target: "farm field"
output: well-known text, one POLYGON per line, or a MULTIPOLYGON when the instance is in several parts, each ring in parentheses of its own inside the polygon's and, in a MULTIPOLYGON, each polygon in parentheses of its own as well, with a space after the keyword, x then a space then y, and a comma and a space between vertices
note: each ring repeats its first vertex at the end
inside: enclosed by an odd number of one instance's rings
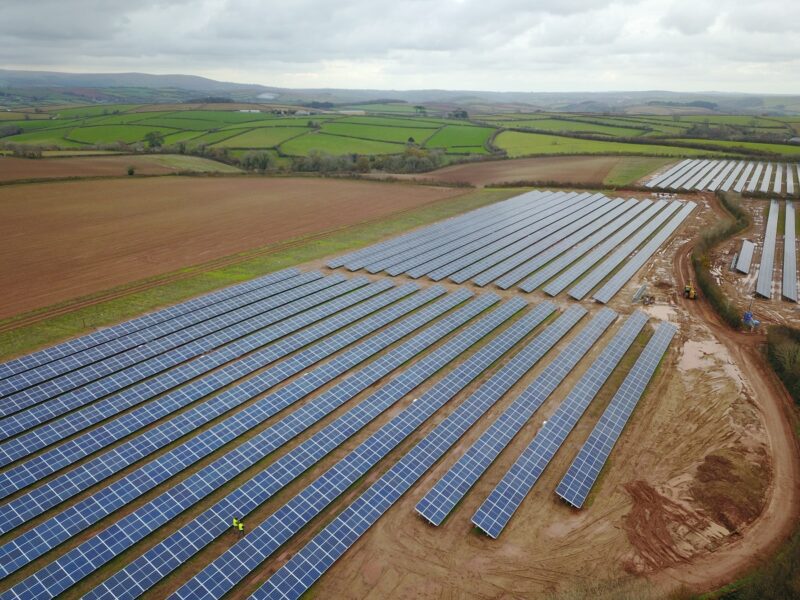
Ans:
POLYGON ((542 134, 506 131, 499 134, 495 139, 495 145, 507 151, 510 157, 520 157, 530 155, 574 154, 601 154, 605 153, 620 154, 641 154, 663 156, 688 156, 709 155, 710 151, 652 144, 634 144, 620 142, 589 140, 542 134))
POLYGON ((239 173, 239 168, 199 157, 184 155, 151 155, 134 156, 97 155, 93 156, 67 156, 33 160, 10 157, 0 157, 0 182, 8 182, 17 180, 83 177, 116 177, 125 176, 129 166, 134 167, 137 174, 144 175, 160 175, 181 172, 198 172, 239 173))
POLYGON ((452 165, 423 174, 408 175, 404 177, 452 183, 464 182, 480 187, 492 184, 520 182, 547 182, 582 185, 602 183, 612 187, 627 185, 671 162, 669 158, 599 156, 566 156, 525 158, 452 165))
POLYGON ((499 123, 507 127, 528 128, 558 132, 570 132, 603 135, 611 137, 635 137, 647 133, 646 130, 629 127, 603 125, 596 123, 575 121, 560 119, 540 119, 536 120, 524 120, 500 121, 499 123))
POLYGON ((192 179, 170 177, 166 178, 33 184, 0 188, 0 235, 5 241, 0 252, 0 286, 5 291, 0 302, 0 318, 185 267, 273 243, 354 224, 464 194, 464 190, 361 182, 282 178, 278 179, 192 179))
MULTIPOLYGON (((147 582, 147 594, 160 599, 176 592, 187 598, 215 573, 227 573, 220 556, 245 555, 248 568, 218 579, 212 595, 244 598, 297 564, 296 553, 314 558, 307 545, 363 502, 382 502, 370 519, 324 569, 309 593, 318 598, 510 596, 663 599, 677 593, 703 592, 733 579, 770 551, 796 521, 798 510, 797 463, 791 426, 781 418, 784 395, 760 364, 758 345, 744 334, 730 333, 703 317, 703 304, 680 298, 688 244, 715 221, 718 208, 702 196, 695 212, 623 289, 603 311, 592 302, 544 301, 545 297, 446 284, 440 288, 422 279, 360 275, 323 266, 360 245, 353 240, 329 255, 245 284, 246 288, 204 305, 214 312, 192 316, 209 328, 217 315, 227 315, 215 344, 228 344, 224 353, 186 338, 203 335, 184 315, 138 331, 158 340, 140 346, 140 333, 116 338, 113 344, 69 355, 99 369, 118 369, 147 349, 181 343, 181 353, 159 353, 159 374, 140 373, 133 383, 115 372, 103 379, 110 388, 78 384, 63 395, 21 377, 0 378, 5 401, 32 402, 4 419, 6 433, 41 412, 40 404, 63 411, 57 422, 78 429, 70 458, 59 458, 60 439, 38 452, 13 438, 2 445, 19 454, 8 472, 24 475, 23 462, 34 460, 44 474, 7 500, 26 516, 6 511, 4 549, 11 553, 27 539, 49 530, 39 559, 27 555, 10 565, 1 589, 48 585, 39 597, 95 595, 109 599, 139 594, 131 581, 144 581, 132 561, 145 554, 157 577, 147 582), (471 525, 483 502, 529 445, 545 438, 543 422, 555 422, 583 381, 595 380, 599 363, 605 370, 585 410, 559 438, 536 483, 496 540, 481 534, 471 525), (516 414, 523 392, 539 407, 520 423, 446 521, 435 527, 418 516, 419 502, 501 415, 516 414), (649 365, 642 396, 581 509, 571 508, 554 493, 579 451, 627 381, 640 381, 644 362, 649 365), (49 507, 25 502, 33 490, 72 481, 70 460, 81 472, 100 462, 116 438, 134 449, 158 439, 169 436, 148 450, 147 458, 123 451, 101 481, 79 482, 86 492, 69 490, 65 499, 38 495, 49 507), (105 501, 87 524, 70 521, 60 513, 110 485, 126 491, 105 501), (119 430, 116 412, 96 427, 77 418, 101 408, 138 415, 119 430), (86 550, 136 522, 131 534, 115 538, 126 552, 97 554, 86 550), (122 486, 150 459, 160 465, 144 489, 122 486), (609 364, 606 357, 630 319, 643 319, 609 364), (634 305, 631 294, 645 283, 656 297, 653 306, 634 305), (274 541, 280 515, 293 514, 291 538, 274 541), (674 331, 660 353, 640 362, 661 331, 674 331), (247 529, 240 535, 230 529, 230 512, 241 509, 247 529), (201 478, 214 487, 196 495, 181 491, 201 478), (204 440, 202 457, 185 450, 196 435, 204 440), (79 577, 43 577, 72 567, 77 559, 79 577), (180 507, 175 518, 166 518, 152 506, 180 507), (218 464, 233 458, 227 471, 212 476, 218 464), (368 494, 384 489, 386 504, 368 494), (66 400, 82 403, 67 413, 66 400), (336 465, 335 478, 323 476, 336 465)), ((375 183, 328 181, 323 184, 366 185, 362 205, 378 202, 375 183)), ((394 184, 398 196, 409 195, 410 186, 394 184)), ((62 429, 44 425, 52 437, 62 429)))

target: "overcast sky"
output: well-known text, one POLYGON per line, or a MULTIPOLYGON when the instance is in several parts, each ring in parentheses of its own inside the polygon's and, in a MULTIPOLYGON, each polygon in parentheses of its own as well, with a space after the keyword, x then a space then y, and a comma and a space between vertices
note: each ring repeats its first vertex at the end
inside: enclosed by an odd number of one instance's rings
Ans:
POLYGON ((186 73, 230 81, 289 87, 412 89, 428 88, 515 91, 589 91, 667 89, 681 91, 735 91, 773 93, 800 93, 800 0, 435 0, 134 0, 1 0, 0 5, 0 66, 7 68, 100 72, 186 73))

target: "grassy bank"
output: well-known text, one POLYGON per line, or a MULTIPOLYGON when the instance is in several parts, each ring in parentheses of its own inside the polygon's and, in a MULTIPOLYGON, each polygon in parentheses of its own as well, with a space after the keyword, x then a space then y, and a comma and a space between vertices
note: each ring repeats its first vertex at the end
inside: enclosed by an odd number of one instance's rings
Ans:
POLYGON ((691 255, 691 259, 698 287, 722 319, 733 328, 737 329, 741 327, 741 317, 737 308, 730 301, 716 282, 710 271, 710 251, 716 246, 749 226, 751 222, 750 215, 733 195, 723 193, 718 196, 722 205, 732 217, 729 221, 720 223, 702 234, 691 255))
MULTIPOLYGON (((26 326, 0 333, 0 359, 5 359, 31 351, 39 347, 88 332, 94 329, 131 318, 137 315, 230 285, 245 281, 281 269, 352 250, 374 243, 384 238, 519 194, 518 190, 483 190, 469 192, 461 196, 385 218, 379 221, 354 226, 338 230, 326 236, 294 240, 290 248, 285 248, 286 244, 278 245, 275 252, 270 252, 254 258, 243 257, 241 261, 219 269, 203 271, 185 278, 128 294, 124 294, 125 286, 119 288, 124 295, 111 300, 94 304, 26 326)), ((127 287, 142 287, 140 281, 131 283, 127 287)))

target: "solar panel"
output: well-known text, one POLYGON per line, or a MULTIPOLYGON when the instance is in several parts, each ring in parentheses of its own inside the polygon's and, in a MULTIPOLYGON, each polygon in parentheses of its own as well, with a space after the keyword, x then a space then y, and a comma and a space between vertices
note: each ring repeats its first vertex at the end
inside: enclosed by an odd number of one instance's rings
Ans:
MULTIPOLYGON (((385 323, 386 312, 376 317, 338 334, 243 382, 144 433, 15 499, 0 508, 0 532, 5 532, 127 467, 262 393, 340 349, 385 323)), ((45 456, 39 456, 2 474, 3 495, 7 495, 76 460, 130 433, 112 423, 97 434, 94 430, 76 440, 70 440, 66 455, 54 449, 56 456, 46 463, 45 456), (75 446, 77 441, 83 442, 82 447, 75 446)), ((227 426, 233 429, 252 428, 254 419, 259 422, 285 407, 289 394, 270 396, 259 401, 257 406, 228 417, 227 426)), ((189 460, 183 455, 182 446, 174 450, 180 459, 191 462, 212 451, 231 433, 222 425, 222 434, 204 433, 200 440, 208 438, 201 453, 189 460)), ((337 318, 345 323, 370 313, 377 306, 366 304, 338 313, 337 318)), ((360 356, 361 350, 356 350, 326 366, 324 375, 333 377, 334 371, 348 368, 348 360, 360 356)), ((381 342, 404 334, 404 324, 389 329, 387 333, 363 344, 372 349, 381 342)), ((166 469, 157 473, 147 485, 151 486, 174 474, 166 469)), ((352 294, 351 304, 363 299, 367 289, 352 294)), ((214 389, 204 389, 201 381, 197 400, 214 389)), ((163 414, 167 415, 182 406, 173 402, 163 414)), ((308 386, 307 380, 294 385, 308 386)), ((177 459, 174 464, 167 463, 168 468, 179 464, 177 459)), ((339 302, 338 311, 347 306, 339 302)), ((396 314, 396 307, 391 307, 392 316, 396 314)), ((407 307, 398 304, 403 311, 407 307)))
POLYGON ((716 168, 719 163, 715 160, 710 160, 692 177, 683 183, 680 187, 680 189, 699 189, 699 183, 704 180, 709 173, 716 168))
POLYGON ((783 263, 782 295, 790 301, 798 302, 797 287, 796 253, 795 230, 795 215, 794 204, 791 200, 786 202, 785 219, 784 254, 783 263))
POLYGON ((252 598, 299 597, 340 557, 395 503, 430 469, 491 406, 493 401, 483 402, 481 396, 475 394, 468 399, 410 451, 406 454, 307 544, 261 588, 253 594, 252 598))
MULTIPOLYGON (((555 296, 594 265, 602 260, 604 256, 642 227, 646 225, 649 220, 667 205, 665 201, 659 200, 646 207, 646 209, 632 221, 594 248, 580 260, 572 264, 544 288, 544 292, 551 296, 555 296)), ((522 289, 528 291, 528 281, 523 283, 522 289)))
POLYGON ((756 188, 761 176, 762 172, 764 168, 764 163, 759 163, 756 164, 755 170, 751 179, 747 187, 747 192, 753 192, 756 188))
MULTIPOLYGON (((286 335, 281 340, 186 386, 167 394, 152 402, 71 440, 5 472, 0 474, 0 487, 6 495, 109 445, 176 411, 237 381, 305 346, 309 345, 413 292, 417 287, 404 286, 352 307, 347 307, 391 286, 370 286, 343 298, 334 306, 318 309, 311 316, 313 321, 333 310, 341 311, 306 330, 294 333, 284 326, 278 335, 286 335)), ((419 307, 444 293, 438 285, 397 304, 304 351, 257 379, 262 386, 274 385, 369 333, 419 307)), ((59 429, 47 430, 48 426, 11 440, 0 447, 0 454, 5 464, 33 452, 39 441, 48 441, 73 430, 79 430, 89 417, 73 413, 62 420, 68 422, 59 429), (70 422, 73 416, 83 417, 76 423, 70 422)), ((237 403, 227 404, 214 400, 212 409, 199 404, 194 410, 199 416, 185 415, 178 427, 174 422, 166 427, 167 433, 159 434, 160 446, 206 421, 246 400, 249 395, 236 397, 237 403)), ((286 325, 298 329, 310 320, 305 316, 286 325)), ((142 457, 144 447, 138 446, 137 459, 142 457)), ((115 405, 113 397, 109 404, 115 405)))
MULTIPOLYGON (((196 552, 227 531, 229 515, 236 513, 241 519, 293 479, 298 473, 320 459, 366 423, 368 419, 359 417, 348 420, 358 423, 358 427, 344 424, 345 432, 339 432, 336 426, 332 425, 301 445, 310 448, 306 451, 299 448, 290 452, 211 508, 139 558, 87 595, 87 599, 96 600, 100 598, 127 598, 131 588, 140 593, 140 586, 150 587, 177 565, 185 561, 196 552), (291 469, 285 468, 281 464, 291 465, 291 469)), ((532 323, 538 323, 554 310, 554 306, 545 303, 536 307, 533 312, 523 318, 530 322, 524 325, 525 329, 532 323)), ((492 383, 482 384, 481 389, 499 385, 499 374, 492 377, 492 383)), ((341 422, 348 421, 340 417, 341 422)), ((206 578, 208 573, 200 577, 206 578)))
MULTIPOLYGON (((649 200, 638 201, 631 199, 625 205, 634 204, 618 218, 604 226, 598 231, 585 240, 547 264, 541 269, 522 282, 518 287, 524 291, 530 292, 544 284, 576 261, 593 248, 638 216, 654 203, 649 200)), ((604 251, 601 246, 597 252, 604 251)))
POLYGON ((767 163, 764 173, 763 179, 761 180, 761 184, 759 190, 762 193, 767 193, 772 179, 773 165, 772 163, 767 163))
POLYGON ((364 267, 367 263, 392 254, 407 246, 462 226, 479 219, 484 219, 496 214, 521 205, 542 194, 545 192, 533 191, 465 213, 462 215, 443 220, 426 227, 411 232, 339 257, 328 261, 327 266, 334 268, 345 266, 353 270, 364 267))
POLYGON ((694 187, 694 189, 703 190, 707 189, 711 182, 724 167, 728 163, 725 161, 715 161, 714 166, 707 173, 694 187))
POLYGON ((789 163, 786 167, 786 194, 792 196, 790 195, 794 195, 794 170, 789 163))
MULTIPOLYGON (((314 423, 348 399, 384 376, 385 372, 372 373, 368 367, 360 372, 362 377, 347 379, 346 386, 336 386, 337 395, 323 394, 273 426, 258 434, 107 528, 65 555, 52 562, 13 589, 23 593, 35 593, 43 597, 52 597, 74 583, 74 573, 85 576, 113 557, 97 552, 98 548, 115 547, 118 552, 134 543, 176 515, 184 511, 314 423), (72 573, 73 577, 54 576, 65 571, 72 573)), ((140 488, 129 486, 118 488, 123 479, 66 511, 62 515, 75 511, 82 519, 63 521, 60 528, 54 528, 51 521, 23 534, 6 545, 11 547, 34 532, 55 538, 73 535, 93 521, 129 502, 140 493, 140 488), (119 492, 103 493, 116 487, 127 497, 120 503, 119 492), (81 506, 94 498, 98 499, 95 503, 80 510, 81 506)), ((511 300, 492 312, 447 345, 449 354, 438 350, 424 359, 426 367, 443 357, 446 361, 436 363, 432 371, 417 379, 411 389, 465 351, 524 306, 524 302, 511 300)), ((272 398, 293 396, 292 402, 307 395, 331 379, 328 375, 329 363, 267 397, 272 398)), ((486 296, 473 302, 436 325, 438 333, 443 328, 458 326, 498 301, 495 296, 486 296)), ((402 365, 432 343, 425 338, 420 345, 418 336, 416 347, 403 345, 401 353, 393 356, 392 360, 402 365)), ((169 469, 176 461, 189 462, 198 459, 190 453, 170 452, 171 456, 161 469, 169 469)), ((201 452, 204 433, 183 445, 195 452, 201 452)), ((352 357, 359 362, 375 355, 373 348, 352 357)), ((12 555, 19 562, 32 559, 30 550, 25 556, 12 555)), ((228 441, 235 439, 245 431, 233 431, 228 441)), ((225 422, 214 428, 227 434, 225 422)), ((395 401, 410 391, 405 388, 395 401)), ((258 425, 263 419, 254 423, 251 417, 250 426, 258 425)), ((252 405, 247 411, 257 410, 257 405, 252 405)), ((43 551, 41 541, 35 550, 43 551)), ((402 374, 392 381, 403 378, 402 374)))
POLYGON ((600 194, 596 194, 574 209, 572 213, 514 244, 508 246, 479 261, 466 261, 448 267, 446 274, 452 273, 449 280, 460 284, 476 275, 475 282, 494 279, 511 268, 544 251, 571 234, 584 228, 594 220, 598 219, 618 205, 621 201, 609 200, 600 194))
MULTIPOLYGON (((609 309, 602 309, 592 320, 559 354, 480 436, 458 460, 436 483, 417 504, 415 509, 421 516, 434 525, 440 525, 449 514, 529 420, 617 317, 616 313, 609 309)), ((567 330, 584 315, 586 311, 572 312, 567 311, 561 319, 572 318, 563 325, 567 330)), ((579 307, 571 307, 570 311, 579 307)))
POLYGON ((686 159, 673 166, 662 174, 652 178, 644 185, 649 188, 658 187, 662 187, 664 182, 677 176, 684 172, 692 166, 693 161, 690 159, 686 159))
MULTIPOLYGON (((349 281, 336 275, 292 290, 269 301, 273 308, 226 329, 131 366, 118 372, 9 416, 0 421, 0 439, 5 439, 86 404, 162 372, 223 344, 245 336, 335 297, 367 284, 368 280, 362 277, 349 281)), ((31 388, 20 393, 25 394, 36 388, 31 388)))
POLYGON ((742 243, 742 247, 735 266, 736 270, 742 273, 747 274, 750 268, 753 255, 755 248, 755 244, 745 239, 742 243))
MULTIPOLYGON (((427 276, 434 281, 438 281, 461 270, 474 265, 478 261, 482 259, 492 265, 507 257, 524 250, 533 244, 542 243, 560 230, 571 227, 573 223, 585 215, 599 210, 605 202, 603 194, 587 195, 580 201, 552 216, 538 215, 513 234, 498 234, 486 239, 486 244, 468 253, 459 252, 435 261, 435 265, 444 264, 440 266, 425 266, 427 276), (449 261, 448 258, 457 258, 449 261)), ((413 276, 424 268, 408 273, 413 276)))
POLYGON ((204 295, 112 326, 103 328, 88 334, 0 364, 0 377, 4 378, 42 365, 146 327, 152 326, 182 314, 211 305, 216 302, 286 279, 299 275, 300 271, 290 268, 204 295))
POLYGON ((287 503, 175 593, 174 598, 219 597, 279 547, 409 436, 425 421, 476 378, 532 330, 532 325, 542 320, 522 317, 526 322, 519 321, 495 337, 387 423, 305 488, 287 503))
POLYGON ((747 183, 750 179, 750 175, 755 167, 755 163, 751 162, 748 162, 741 176, 734 187, 735 192, 739 193, 743 190, 747 183))
POLYGON ((472 523, 491 537, 496 539, 537 481, 579 420, 641 331, 649 318, 638 310, 631 315, 551 416, 543 424, 534 438, 473 516, 472 523))
POLYGON ((679 212, 668 222, 631 258, 594 294, 593 297, 597 302, 608 303, 611 299, 660 247, 677 229, 696 206, 694 202, 686 202, 679 212))
MULTIPOLYGON (((93 371, 97 371, 100 361, 132 349, 138 346, 169 335, 192 326, 291 289, 293 282, 299 285, 303 282, 299 276, 274 283, 214 304, 173 318, 159 324, 124 335, 61 359, 55 360, 35 369, 14 375, 0 382, 0 392, 5 396, 94 363, 93 371)), ((312 273, 312 279, 322 279, 322 274, 312 273)), ((306 281, 313 280, 306 277, 306 281)))
POLYGON ((621 385, 556 489, 556 494, 576 508, 582 507, 601 470, 661 360, 677 330, 676 325, 662 321, 621 385))
MULTIPOLYGON (((494 282, 500 289, 508 289, 520 280, 574 248, 581 242, 636 206, 637 202, 633 199, 626 201, 619 198, 607 203, 608 210, 601 215, 588 215, 587 222, 583 223, 571 233, 561 236, 559 241, 545 250, 521 261, 514 260, 501 267, 505 274, 494 282), (519 265, 512 269, 507 268, 513 264, 519 265)), ((486 271, 486 278, 493 277, 494 273, 486 271)))
POLYGON ((727 178, 729 174, 737 164, 737 161, 729 161, 722 170, 720 170, 708 187, 708 190, 712 191, 716 191, 723 183, 727 178))
POLYGON ((694 160, 689 168, 680 174, 664 182, 660 187, 667 189, 675 189, 680 187, 684 183, 694 177, 698 173, 710 162, 706 160, 694 160))
POLYGON ((730 173, 720 188, 723 191, 728 191, 734 183, 739 175, 748 163, 741 161, 735 161, 735 167, 730 173))
POLYGON ((563 214, 573 195, 566 195, 561 197, 553 204, 549 204, 545 207, 532 209, 524 215, 515 215, 500 228, 492 231, 491 235, 459 236, 456 240, 425 253, 387 268, 386 272, 394 276, 405 273, 412 277, 419 277, 436 268, 450 262, 449 253, 457 249, 467 252, 477 249, 483 246, 487 240, 513 233, 528 226, 538 229, 535 223, 541 218, 554 219, 554 215, 563 214))
POLYGON ((585 203, 574 208, 571 214, 547 226, 536 234, 489 257, 485 260, 468 266, 453 274, 449 279, 458 284, 472 278, 477 285, 483 286, 509 270, 538 255, 568 236, 587 227, 595 220, 601 218, 622 202, 618 200, 611 200, 597 193, 585 203))
POLYGON ((779 205, 777 200, 772 200, 767 221, 765 235, 755 293, 766 298, 770 298, 772 291, 772 281, 774 262, 775 247, 776 243, 779 205))
POLYGON ((783 164, 777 163, 775 170, 775 176, 773 188, 773 192, 779 195, 782 193, 783 177, 783 164))
POLYGON ((573 299, 580 300, 586 295, 604 279, 618 266, 643 242, 648 238, 680 207, 681 203, 676 201, 671 203, 660 212, 640 230, 619 246, 615 252, 581 279, 568 293, 573 299))
POLYGON ((548 212, 577 194, 568 194, 560 193, 547 193, 536 198, 536 202, 529 202, 524 206, 507 210, 493 218, 483 217, 468 227, 454 229, 438 236, 426 244, 412 244, 399 253, 377 262, 368 264, 366 268, 373 273, 385 271, 391 275, 397 275, 430 261, 462 246, 483 239, 496 232, 512 226, 521 219, 529 217, 540 212, 548 212))

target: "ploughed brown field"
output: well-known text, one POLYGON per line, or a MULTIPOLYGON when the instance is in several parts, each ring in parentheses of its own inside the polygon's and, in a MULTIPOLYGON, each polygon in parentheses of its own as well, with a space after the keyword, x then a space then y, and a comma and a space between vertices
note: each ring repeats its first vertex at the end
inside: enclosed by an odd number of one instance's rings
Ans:
POLYGON ((0 158, 0 182, 5 182, 36 179, 49 179, 91 177, 118 177, 127 176, 127 168, 133 166, 137 175, 161 175, 189 171, 218 171, 229 172, 238 171, 234 167, 197 157, 163 155, 148 156, 110 155, 108 156, 77 156, 58 158, 26 159, 7 156, 0 158))
POLYGON ((419 179, 431 179, 448 182, 465 182, 477 186, 481 186, 493 183, 524 181, 580 183, 600 183, 620 161, 624 161, 626 157, 604 156, 555 156, 508 160, 488 161, 475 164, 463 164, 450 166, 422 175, 415 175, 419 179))
POLYGON ((30 184, 0 188, 0 290, 0 319, 9 316, 250 249, 371 220, 462 194, 464 190, 395 184, 303 178, 197 178, 171 177, 30 184))

